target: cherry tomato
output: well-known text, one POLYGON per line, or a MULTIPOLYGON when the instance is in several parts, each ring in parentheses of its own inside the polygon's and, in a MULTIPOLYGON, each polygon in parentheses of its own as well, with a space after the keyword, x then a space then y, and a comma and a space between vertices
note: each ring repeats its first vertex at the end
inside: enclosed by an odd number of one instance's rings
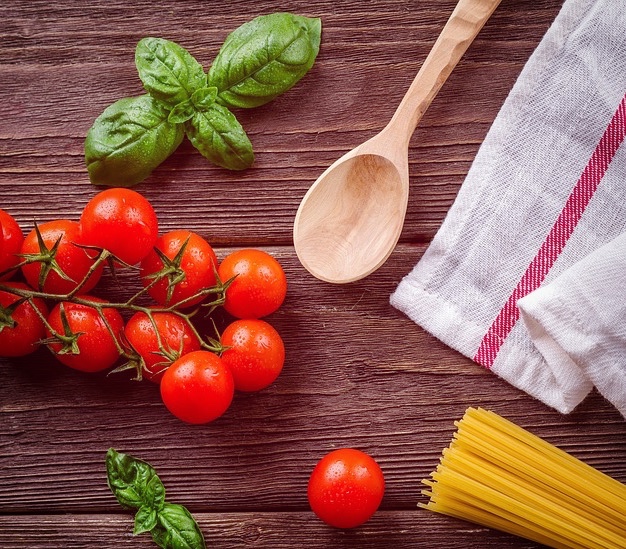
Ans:
POLYGON ((383 474, 379 466, 373 458, 361 451, 355 449, 345 448, 330 452, 319 461, 311 474, 308 486, 308 497, 311 508, 318 517, 329 525, 340 528, 350 528, 358 526, 367 521, 377 510, 382 500, 385 486, 383 474))
MULTIPOLYGON (((64 349, 62 344, 55 342, 48 345, 50 349, 60 362, 74 369, 86 372, 97 372, 111 367, 120 358, 120 353, 115 341, 101 316, 96 308, 86 305, 69 302, 61 302, 56 304, 48 317, 48 322, 54 331, 65 336, 61 313, 62 307, 72 334, 77 334, 78 354, 60 352, 64 349)), ((113 333, 118 338, 124 327, 124 321, 117 309, 104 307, 102 311, 113 333)), ((105 300, 90 296, 82 296, 89 301, 106 304, 105 300)), ((48 338, 53 335, 48 329, 48 338)))
POLYGON ((197 304, 204 300, 206 296, 190 299, 202 289, 215 286, 218 261, 212 248, 207 241, 197 234, 187 230, 177 230, 165 234, 158 239, 155 245, 168 259, 175 260, 182 247, 185 246, 181 256, 175 261, 176 267, 171 276, 172 282, 179 280, 173 287, 173 291, 168 301, 168 295, 169 277, 164 277, 154 284, 152 276, 163 269, 164 265, 162 260, 154 249, 141 261, 141 275, 144 286, 149 287, 148 293, 161 305, 177 304, 185 300, 181 307, 189 307, 197 304))
POLYGON ((218 270, 220 279, 225 282, 235 276, 233 281, 226 291, 226 297, 224 307, 230 314, 238 318, 260 318, 271 314, 281 306, 285 298, 287 290, 287 282, 285 274, 279 262, 269 254, 261 250, 251 249, 242 249, 232 253, 223 260, 218 270))
POLYGON ((125 188, 110 188, 95 195, 86 205, 81 215, 80 222, 85 241, 91 245, 106 249, 124 262, 133 265, 139 262, 150 252, 158 237, 158 222, 156 214, 152 206, 147 199, 135 191, 125 188))
MULTIPOLYGON (((80 227, 77 222, 63 219, 46 222, 37 226, 47 250, 53 250, 58 240, 59 242, 53 257, 54 261, 60 270, 64 273, 64 277, 53 270, 48 271, 42 290, 48 293, 63 294, 70 292, 84 279, 93 265, 96 252, 79 247, 84 243, 80 233, 80 227)), ((22 266, 22 272, 28 283, 34 288, 39 288, 40 273, 45 264, 41 262, 34 262, 22 266)), ((46 254, 46 250, 41 248, 34 228, 26 237, 21 248, 21 254, 46 254)), ((91 275, 79 292, 83 293, 88 292, 96 285, 102 274, 103 267, 101 264, 91 275)))
POLYGON ((188 423, 195 424, 203 424, 214 420, 223 415, 230 405, 234 394, 234 381, 231 373, 219 357, 211 352, 202 350, 189 353, 176 360, 164 373, 160 386, 161 397, 168 410, 175 416, 188 423))
POLYGON ((234 321, 222 332, 221 343, 227 348, 221 355, 222 360, 232 373, 235 384, 235 389, 246 392, 257 391, 265 388, 275 381, 283 367, 285 356, 285 350, 283 342, 278 332, 267 322, 257 319, 247 319, 234 321))
MULTIPOLYGON (((0 249, 0 272, 7 271, 21 262, 21 258, 16 254, 20 253, 24 238, 21 229, 15 219, 9 214, 3 210, 0 210, 0 234, 1 238, 0 249)), ((15 271, 11 271, 0 277, 0 280, 7 280, 13 275, 15 271)))
POLYGON ((127 341, 143 360, 143 377, 156 383, 160 382, 166 369, 177 359, 182 355, 201 349, 199 339, 186 321, 176 314, 167 312, 155 312, 151 314, 154 324, 146 313, 137 311, 128 321, 124 329, 124 334, 127 341))
MULTIPOLYGON (((39 347, 39 343, 45 336, 45 325, 31 303, 26 301, 18 305, 10 317, 15 323, 14 327, 5 326, 0 329, 0 356, 9 357, 23 356, 32 353, 39 347)), ((21 298, 7 291, 0 291, 0 307, 7 308, 21 298)), ((37 298, 33 300, 34 305, 40 312, 43 317, 47 317, 48 311, 45 303, 42 299, 37 298)), ((26 284, 19 282, 5 282, 4 286, 24 290, 29 289, 26 284)), ((0 314, 0 319, 5 315, 0 314)))

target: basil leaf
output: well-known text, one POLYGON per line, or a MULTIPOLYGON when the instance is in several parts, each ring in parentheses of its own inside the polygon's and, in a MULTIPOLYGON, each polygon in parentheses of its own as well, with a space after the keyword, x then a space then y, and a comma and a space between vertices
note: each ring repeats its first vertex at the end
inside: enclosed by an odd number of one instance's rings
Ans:
POLYGON ((198 89, 194 92, 191 98, 176 105, 169 114, 168 119, 169 123, 184 123, 192 117, 196 111, 202 112, 208 110, 215 102, 217 95, 217 88, 212 87, 198 89))
POLYGON ((240 170, 250 167, 254 161, 254 155, 251 143, 243 128, 233 114, 227 108, 217 104, 213 104, 205 112, 197 112, 185 125, 186 134, 193 145, 200 153, 210 161, 222 167, 234 170, 240 170))
POLYGON ((191 99, 188 99, 176 105, 170 112, 168 116, 168 122, 175 124, 180 124, 185 122, 191 118, 195 114, 195 109, 191 99))
POLYGON ((168 110, 160 103, 149 95, 121 99, 110 106, 97 118, 87 134, 85 145, 85 158, 91 182, 97 185, 122 186, 126 187, 135 185, 147 177, 160 164, 175 151, 182 141, 184 134, 183 128, 168 122, 168 110))
POLYGON ((260 16, 242 25, 228 36, 208 72, 208 85, 218 87, 218 102, 226 106, 237 107, 255 107, 265 104, 292 87, 305 75, 312 66, 319 51, 321 35, 321 21, 317 18, 309 18, 288 13, 275 13, 268 15, 260 16))
POLYGON ((136 48, 135 61, 139 76, 146 90, 155 98, 165 103, 170 107, 174 107, 183 101, 190 99, 194 91, 206 86, 206 75, 200 63, 185 49, 176 43, 168 40, 159 38, 147 37, 139 41, 136 48))
POLYGON ((143 506, 136 512, 133 534, 136 535, 153 530, 157 524, 157 510, 149 506, 143 506))
POLYGON ((192 96, 192 101, 195 108, 199 111, 204 111, 208 109, 216 100, 218 91, 216 87, 208 87, 197 90, 192 96))
POLYGON ((118 452, 111 448, 107 451, 106 459, 107 483, 120 504, 128 508, 136 509, 149 508, 159 508, 164 504, 165 494, 165 489, 156 472, 148 463, 118 452))
POLYGON ((198 525, 193 517, 185 507, 175 504, 166 503, 157 515, 158 524, 152 531, 154 541, 163 549, 206 549, 205 541, 198 525))

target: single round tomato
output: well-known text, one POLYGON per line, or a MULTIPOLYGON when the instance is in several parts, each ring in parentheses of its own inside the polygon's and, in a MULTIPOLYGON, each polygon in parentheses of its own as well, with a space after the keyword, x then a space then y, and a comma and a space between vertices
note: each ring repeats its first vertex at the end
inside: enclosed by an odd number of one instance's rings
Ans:
MULTIPOLYGON (((41 256, 42 261, 22 265, 22 272, 28 283, 34 288, 38 288, 47 293, 60 294, 70 293, 85 278, 94 264, 96 252, 80 247, 84 243, 81 236, 79 223, 73 221, 62 219, 47 222, 37 226, 46 249, 41 249, 35 228, 26 237, 22 245, 21 253, 30 256, 41 256), (49 265, 54 265, 62 271, 63 277, 54 269, 50 269, 41 288, 39 284, 41 269, 47 269, 49 265)), ((100 265, 89 277, 85 284, 81 288, 80 293, 87 293, 98 283, 104 266, 100 265)))
POLYGON ((158 222, 156 214, 152 206, 147 199, 137 192, 126 188, 110 188, 95 195, 86 205, 81 215, 80 222, 84 239, 88 244, 105 249, 127 264, 133 265, 139 262, 150 252, 158 237, 158 222))
POLYGON ((142 282, 155 301, 162 305, 174 305, 181 302, 181 308, 189 307, 197 304, 204 300, 206 296, 192 297, 202 290, 215 286, 218 261, 213 249, 206 240, 197 234, 187 230, 177 230, 161 235, 154 247, 164 254, 171 262, 165 265, 158 253, 153 249, 141 262, 141 274, 142 282), (171 274, 154 282, 154 276, 164 269, 171 269, 171 274), (179 254, 184 245, 184 250, 179 254))
POLYGON ((258 319, 237 320, 226 327, 221 336, 221 343, 226 349, 221 356, 222 360, 232 373, 236 390, 247 392, 257 391, 266 388, 276 380, 283 368, 285 357, 285 349, 283 341, 279 334, 268 322, 258 319))
MULTIPOLYGON (((47 317, 48 311, 45 301, 36 297, 33 301, 34 308, 28 300, 21 303, 12 313, 10 319, 5 317, 4 312, 0 312, 0 349, 0 356, 7 357, 13 357, 24 356, 33 352, 39 347, 41 341, 45 336, 45 326, 43 320, 37 313, 34 307, 40 312, 43 317, 47 317), (12 320, 16 324, 12 327, 6 324, 12 320)), ((7 308, 21 298, 8 291, 0 291, 0 307, 7 308)), ((25 290, 29 289, 26 284, 19 282, 7 282, 3 284, 9 288, 15 288, 25 290)))
POLYGON ((250 249, 241 249, 230 254, 223 260, 218 270, 220 281, 225 282, 234 277, 233 281, 227 289, 224 307, 230 314, 238 318, 260 318, 275 312, 282 304, 285 298, 287 290, 287 282, 285 274, 279 262, 273 257, 262 250, 250 249))
POLYGON ((352 528, 365 523, 377 510, 383 498, 385 485, 382 471, 374 459, 360 450, 345 448, 330 452, 319 461, 311 474, 308 486, 308 497, 311 508, 318 517, 329 525, 340 528, 352 528))
POLYGON ((0 209, 0 243, 0 273, 6 273, 0 277, 0 280, 7 280, 16 272, 10 270, 21 262, 21 258, 16 254, 20 253, 22 245, 24 239, 23 234, 16 220, 8 213, 0 209))
MULTIPOLYGON (((65 347, 59 342, 48 343, 48 346, 58 360, 62 363, 74 369, 86 372, 98 372, 110 367, 120 358, 120 350, 106 324, 96 308, 88 305, 70 302, 60 302, 55 305, 48 317, 48 322, 53 330, 60 335, 67 335, 63 325, 62 314, 65 315, 71 333, 76 335, 78 353, 65 352, 65 347)), ((124 327, 124 321, 117 309, 106 307, 106 301, 92 296, 83 296, 83 299, 96 303, 101 303, 105 305, 101 310, 119 344, 119 337, 124 327)), ((51 331, 47 330, 49 338, 53 335, 51 331)))
POLYGON ((193 424, 203 424, 214 420, 223 415, 230 405, 234 395, 234 381, 231 373, 216 354, 208 351, 200 350, 184 355, 173 363, 164 373, 160 386, 161 397, 165 405, 172 414, 183 421, 193 424))
POLYGON ((200 350, 201 346, 198 337, 185 320, 175 313, 165 312, 157 312, 151 313, 152 320, 145 312, 136 312, 128 321, 124 329, 124 334, 126 340, 143 361, 142 376, 155 383, 160 382, 166 369, 177 359, 190 352, 200 350))

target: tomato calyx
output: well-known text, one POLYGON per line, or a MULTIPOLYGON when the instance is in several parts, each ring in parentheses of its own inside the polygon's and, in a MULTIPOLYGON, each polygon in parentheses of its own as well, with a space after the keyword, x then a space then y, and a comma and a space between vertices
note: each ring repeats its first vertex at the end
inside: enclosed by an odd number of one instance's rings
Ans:
POLYGON ((41 263, 41 268, 39 273, 38 288, 43 288, 46 280, 50 272, 54 272, 64 280, 75 283, 76 281, 67 275, 60 266, 56 258, 62 239, 61 235, 49 249, 42 236, 37 223, 34 228, 39 249, 38 253, 17 254, 25 259, 21 265, 36 263, 41 263))
POLYGON ((0 305, 0 332, 5 328, 14 329, 17 325, 17 323, 13 316, 14 313, 19 306, 27 300, 27 298, 23 297, 18 299, 8 306, 4 306, 0 305))
POLYGON ((80 350, 78 344, 79 337, 85 333, 83 332, 74 332, 70 326, 63 302, 60 302, 60 316, 64 333, 60 333, 48 326, 52 335, 49 337, 42 340, 41 343, 46 345, 55 344, 61 344, 61 348, 55 353, 59 355, 69 354, 76 355, 80 354, 80 350))
MULTIPOLYGON (((161 374, 174 362, 184 354, 183 348, 184 344, 183 340, 180 341, 178 349, 174 349, 164 341, 158 329, 152 313, 146 313, 154 328, 159 350, 151 353, 163 359, 151 365, 153 375, 161 374)), ((122 343, 125 353, 126 362, 110 371, 109 375, 131 370, 135 370, 135 375, 132 379, 140 382, 144 377, 143 373, 147 368, 146 360, 130 341, 123 331, 121 336, 122 343)), ((179 316, 186 322, 191 329, 195 331, 188 315, 180 314, 179 316)), ((202 339, 198 336, 201 347, 203 343, 202 339)))
POLYGON ((176 285, 185 280, 186 276, 185 272, 181 267, 183 256, 189 241, 188 237, 183 243, 175 256, 171 259, 161 250, 157 247, 153 248, 163 265, 160 270, 145 277, 150 280, 149 288, 162 279, 167 279, 166 303, 170 304, 176 285))
MULTIPOLYGON (((199 304, 208 317, 216 308, 224 305, 226 297, 226 291, 236 276, 224 282, 220 278, 215 263, 212 268, 216 285, 203 288, 193 294, 172 302, 177 286, 188 278, 183 263, 191 236, 187 236, 172 259, 156 245, 153 249, 162 265, 160 269, 144 276, 148 283, 144 289, 147 293, 158 283, 163 280, 167 281, 166 293, 164 302, 166 306, 178 309, 189 307, 199 304), (216 296, 213 300, 206 302, 205 298, 212 294, 216 296)), ((193 314, 199 309, 194 309, 193 314)))

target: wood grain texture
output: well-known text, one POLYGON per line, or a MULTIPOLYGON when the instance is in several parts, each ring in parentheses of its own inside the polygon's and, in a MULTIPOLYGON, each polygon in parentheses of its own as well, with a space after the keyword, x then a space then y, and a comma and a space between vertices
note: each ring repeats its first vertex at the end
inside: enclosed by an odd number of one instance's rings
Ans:
MULTIPOLYGON (((311 521, 308 513, 297 512, 275 513, 197 513, 196 517, 203 532, 208 547, 219 549, 266 547, 289 549, 296 547, 309 547, 316 549, 359 547, 384 549, 392 546, 401 549, 427 548, 441 546, 453 549, 467 549, 475 538, 483 549, 498 549, 506 546, 512 536, 435 515, 429 512, 414 511, 382 511, 363 527, 353 531, 342 531, 331 529, 318 522, 311 521)), ((132 524, 132 516, 119 514, 102 515, 64 515, 60 517, 22 516, 10 518, 0 517, 0 543, 21 541, 31 549, 43 549, 60 546, 70 549, 88 547, 107 549, 120 547, 145 548, 156 548, 148 533, 134 537, 129 530, 132 524), (35 533, 24 535, 28 530, 35 533)), ((532 549, 537 546, 523 541, 514 547, 521 549, 532 549)))
MULTIPOLYGON (((185 504, 196 515, 211 547, 313 547, 536 548, 537 544, 416 509, 422 479, 434 469, 455 428, 453 424, 470 405, 490 408, 621 481, 626 482, 626 422, 599 394, 591 394, 574 413, 563 417, 442 344, 389 305, 389 295, 417 261, 444 218, 483 139, 521 69, 560 8, 561 0, 504 0, 442 90, 417 129, 410 147, 411 196, 401 243, 381 270, 360 282, 334 287, 311 278, 296 260, 291 239, 293 216, 310 183, 336 158, 380 129, 392 114, 453 7, 451 0, 306 1, 283 2, 280 9, 323 17, 323 48, 313 70, 291 91, 265 107, 237 113, 256 147, 256 166, 243 173, 230 173, 208 165, 187 142, 137 189, 155 205, 163 231, 186 227, 206 236, 222 259, 232 249, 252 245, 266 248, 284 264, 290 286, 284 307, 268 319, 284 337, 287 353, 286 367, 276 383, 258 394, 237 396, 227 415, 207 426, 185 426, 167 413, 153 384, 131 382, 127 376, 84 375, 57 364, 44 349, 27 358, 0 361, 0 548, 153 547, 149 536, 132 537, 132 517, 121 509, 106 486, 103 457, 110 446, 151 462, 162 477, 170 500, 185 504), (306 486, 312 466, 329 450, 344 446, 358 447, 374 455, 385 472, 387 487, 381 510, 365 527, 345 533, 324 527, 307 508, 306 486)), ((85 133, 96 116, 117 97, 142 93, 133 63, 134 44, 144 35, 162 36, 180 42, 207 67, 228 32, 255 15, 277 10, 274 2, 163 2, 96 1, 84 4, 14 0, 0 6, 0 207, 15 215, 26 232, 37 222, 63 217, 77 218, 86 201, 98 191, 88 183, 82 149, 85 133)), ((122 273, 119 287, 107 276, 98 292, 109 297, 129 296, 137 287, 133 274, 122 273)), ((217 316, 220 327, 229 319, 217 316)))

